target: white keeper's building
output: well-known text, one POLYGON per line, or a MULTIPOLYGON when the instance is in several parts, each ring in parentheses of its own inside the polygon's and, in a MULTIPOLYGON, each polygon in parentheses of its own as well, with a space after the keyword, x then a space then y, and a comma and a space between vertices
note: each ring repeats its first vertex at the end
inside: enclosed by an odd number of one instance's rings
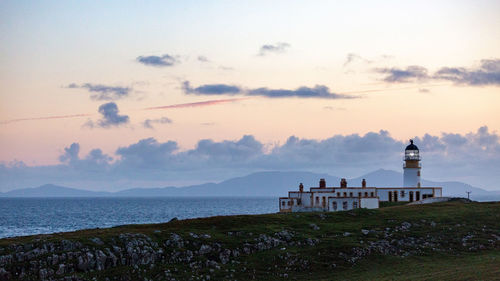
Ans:
POLYGON ((401 187, 372 187, 368 186, 364 178, 360 186, 356 187, 348 187, 346 179, 341 179, 339 187, 327 187, 325 179, 320 179, 319 187, 311 187, 309 191, 305 191, 302 182, 299 186, 299 191, 290 191, 287 197, 280 197, 279 202, 280 212, 298 212, 321 211, 336 211, 349 210, 359 208, 369 208, 367 209, 379 208, 379 201, 398 202, 411 202, 432 197, 442 197, 442 187, 421 187, 421 167, 418 147, 410 139, 410 144, 405 148, 403 186, 401 187))

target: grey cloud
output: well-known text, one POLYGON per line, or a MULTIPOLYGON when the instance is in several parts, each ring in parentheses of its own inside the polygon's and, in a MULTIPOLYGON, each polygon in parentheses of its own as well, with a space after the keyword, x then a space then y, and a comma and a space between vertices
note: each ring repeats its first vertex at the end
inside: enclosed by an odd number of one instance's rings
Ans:
POLYGON ((80 159, 78 155, 80 150, 80 147, 78 143, 73 143, 68 147, 64 148, 64 154, 62 154, 59 158, 60 161, 64 163, 72 163, 80 159))
POLYGON ((96 122, 90 120, 84 125, 91 128, 98 127, 105 128, 116 127, 125 124, 129 123, 129 116, 125 115, 120 115, 116 103, 112 102, 103 104, 98 108, 98 112, 102 115, 102 118, 96 122))
POLYGON ((372 61, 364 58, 357 54, 353 53, 349 53, 346 58, 346 60, 343 66, 345 67, 355 61, 361 61, 365 63, 372 63, 372 61))
POLYGON ((405 69, 395 68, 376 68, 375 71, 382 74, 385 74, 385 77, 382 79, 386 82, 392 83, 411 82, 423 81, 429 79, 429 77, 427 69, 421 66, 409 66, 405 69))
POLYGON ((162 118, 154 119, 146 119, 142 124, 144 128, 153 129, 153 124, 168 124, 172 123, 172 120, 166 117, 160 117, 162 118))
POLYGON ((229 141, 215 142, 209 139, 200 140, 194 150, 188 151, 187 155, 198 157, 202 159, 208 159, 215 164, 220 163, 225 163, 245 161, 245 162, 254 157, 262 154, 263 145, 251 135, 246 135, 237 141, 229 141))
POLYGON ((286 49, 290 47, 290 44, 285 42, 279 42, 275 44, 266 44, 262 46, 261 47, 259 51, 259 56, 264 56, 270 53, 283 53, 287 50, 286 49))
POLYGON ((197 59, 198 61, 206 63, 206 62, 210 62, 210 60, 205 56, 198 56, 197 59))
POLYGON ((107 103, 100 106, 98 111, 102 114, 102 119, 98 121, 99 126, 104 127, 117 126, 123 124, 125 124, 129 122, 129 117, 126 115, 119 115, 119 111, 117 106, 115 103, 111 102, 107 103))
POLYGON ((175 156, 173 154, 178 148, 177 142, 169 141, 162 143, 153 138, 147 138, 129 146, 117 148, 116 154, 121 157, 120 161, 116 164, 118 169, 124 170, 145 169, 159 169, 161 170, 170 168, 171 164, 175 160, 175 156))
MULTIPOLYGON (((26 182, 43 184, 49 181, 54 183, 92 180, 106 185, 110 182, 133 183, 139 181, 151 184, 160 181, 187 180, 220 180, 257 171, 270 170, 298 170, 330 173, 339 176, 352 177, 381 168, 401 171, 402 155, 407 142, 393 138, 388 131, 382 130, 365 134, 335 135, 325 139, 311 139, 294 136, 289 137, 286 142, 269 147, 251 135, 246 135, 239 139, 216 141, 208 139, 200 140, 193 149, 180 150, 177 142, 169 140, 161 141, 152 138, 144 139, 132 144, 118 148, 115 153, 117 160, 111 163, 111 157, 94 148, 85 158, 78 157, 79 147, 77 143, 66 148, 60 158, 62 164, 53 166, 26 166, 22 165, 8 166, 0 163, 1 188, 19 185, 26 182)), ((445 133, 438 135, 426 134, 414 137, 415 143, 420 149, 423 159, 423 175, 426 179, 462 181, 482 187, 496 188, 500 177, 498 170, 500 163, 500 135, 482 126, 476 131, 465 134, 445 133)))
POLYGON ((94 171, 97 169, 109 166, 113 158, 108 155, 104 154, 101 149, 92 149, 83 159, 79 157, 80 147, 79 143, 73 143, 68 147, 64 148, 64 153, 59 156, 59 160, 63 163, 67 164, 71 168, 79 170, 94 171))
POLYGON ((477 68, 455 67, 442 67, 433 74, 429 74, 427 69, 421 66, 409 66, 405 69, 399 68, 378 68, 374 69, 375 72, 386 75, 383 79, 386 82, 391 83, 414 82, 421 82, 430 80, 439 81, 450 81, 458 85, 479 86, 485 86, 489 85, 500 86, 500 59, 488 59, 486 60, 481 60, 480 64, 477 68))
POLYGON ((237 86, 232 85, 220 84, 210 84, 204 85, 194 88, 191 87, 189 81, 185 81, 182 86, 185 93, 188 94, 209 95, 213 95, 232 94, 230 95, 241 93, 242 89, 237 86))
POLYGON ((248 95, 255 96, 262 96, 272 98, 294 97, 305 98, 317 98, 338 99, 353 98, 353 96, 350 96, 339 94, 334 93, 329 90, 329 88, 323 85, 317 85, 312 88, 303 86, 293 90, 283 89, 279 89, 259 88, 248 91, 248 95))
POLYGON ((186 94, 209 95, 234 95, 236 94, 248 96, 261 96, 271 98, 285 98, 289 97, 308 98, 340 99, 355 98, 355 96, 334 93, 329 90, 329 88, 323 85, 317 85, 314 87, 307 87, 303 86, 295 89, 272 89, 265 87, 253 89, 244 89, 238 86, 223 84, 207 84, 194 88, 191 86, 189 81, 185 81, 182 86, 186 94))
POLYGON ((148 66, 163 67, 173 66, 179 62, 175 57, 167 54, 165 54, 161 56, 140 56, 136 58, 137 62, 141 63, 148 66))
POLYGON ((66 86, 69 88, 75 89, 79 88, 88 90, 90 93, 94 93, 90 97, 94 100, 115 100, 127 97, 131 94, 132 88, 128 87, 110 86, 100 84, 96 84, 86 83, 80 85, 73 83, 66 86))
POLYGON ((434 77, 435 79, 446 80, 451 81, 457 84, 461 84, 475 86, 496 85, 500 85, 500 59, 495 59, 493 60, 482 60, 479 67, 474 69, 469 69, 462 67, 444 67, 440 69, 435 73, 434 77))

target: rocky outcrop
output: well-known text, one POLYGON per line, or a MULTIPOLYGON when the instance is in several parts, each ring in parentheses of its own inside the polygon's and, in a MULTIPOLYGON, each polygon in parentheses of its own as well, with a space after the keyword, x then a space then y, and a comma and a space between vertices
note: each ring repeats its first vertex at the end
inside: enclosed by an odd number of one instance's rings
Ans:
MULTIPOLYGON (((186 238, 176 233, 169 233, 167 240, 153 239, 149 236, 137 233, 124 233, 105 242, 101 239, 96 237, 83 242, 66 240, 55 242, 40 240, 25 244, 13 244, 5 248, 0 248, 0 280, 86 280, 85 273, 103 271, 113 268, 125 267, 137 269, 143 267, 150 268, 157 265, 180 264, 187 264, 191 270, 198 270, 206 268, 220 270, 221 266, 231 263, 238 263, 237 257, 284 246, 302 245, 307 246, 313 246, 319 242, 317 239, 294 239, 294 232, 283 230, 272 235, 262 234, 258 235, 237 233, 238 234, 228 233, 229 236, 235 235, 244 236, 246 242, 237 247, 229 248, 211 238, 209 234, 199 234, 191 233, 186 238)), ((166 272, 167 277, 172 273, 166 272)))

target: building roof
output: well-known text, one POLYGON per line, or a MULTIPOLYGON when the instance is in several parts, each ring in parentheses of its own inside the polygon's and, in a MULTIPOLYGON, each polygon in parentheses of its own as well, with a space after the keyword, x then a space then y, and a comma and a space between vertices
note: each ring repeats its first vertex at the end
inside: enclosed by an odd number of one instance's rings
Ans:
POLYGON ((407 146, 405 150, 419 150, 417 146, 413 144, 413 140, 410 140, 410 145, 407 146))

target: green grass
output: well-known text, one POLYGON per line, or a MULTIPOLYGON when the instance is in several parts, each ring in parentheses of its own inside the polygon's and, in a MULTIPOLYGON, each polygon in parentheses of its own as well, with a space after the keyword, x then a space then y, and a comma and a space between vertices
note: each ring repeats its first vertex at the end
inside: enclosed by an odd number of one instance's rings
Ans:
MULTIPOLYGON (((350 269, 331 273, 325 273, 314 276, 313 280, 402 280, 447 280, 451 281, 460 280, 500 280, 500 251, 486 251, 477 253, 465 253, 461 255, 447 255, 439 254, 428 256, 419 256, 403 258, 391 257, 376 257, 363 261, 350 269)), ((303 280, 308 280, 307 275, 303 280)))
MULTIPOLYGON (((315 246, 290 246, 284 251, 279 247, 269 250, 241 256, 235 260, 241 263, 237 265, 228 264, 222 266, 221 273, 211 273, 212 280, 222 280, 226 278, 224 271, 234 269, 234 279, 243 280, 255 278, 259 280, 276 280, 281 274, 288 273, 288 279, 297 280, 499 280, 500 256, 500 242, 481 251, 464 247, 461 239, 468 234, 474 234, 473 240, 478 243, 487 243, 495 235, 500 235, 500 202, 472 203, 449 202, 424 205, 395 205, 373 210, 359 209, 351 211, 331 213, 299 213, 229 216, 220 216, 207 218, 183 220, 160 224, 130 225, 104 229, 92 229, 73 232, 4 239, 0 240, 1 255, 9 251, 6 246, 13 243, 18 244, 27 243, 37 239, 55 241, 63 239, 76 240, 95 247, 88 238, 99 237, 107 244, 115 237, 122 233, 144 233, 161 244, 170 237, 170 233, 175 232, 187 240, 193 241, 188 232, 211 235, 211 239, 205 239, 206 243, 217 242, 230 249, 241 247, 243 243, 254 240, 261 234, 271 235, 284 229, 294 232, 296 241, 303 241, 308 238, 319 239, 320 243, 315 246), (386 228, 394 229, 404 222, 413 224, 409 232, 395 232, 391 239, 402 239, 410 237, 417 239, 425 239, 432 237, 440 241, 441 251, 425 250, 417 255, 412 255, 405 257, 370 254, 352 264, 339 257, 339 253, 350 253, 354 247, 362 247, 371 241, 378 241, 384 238, 380 236, 386 228), (372 230, 378 233, 365 235, 361 233, 362 229, 372 230), (315 231, 309 223, 315 224, 321 228, 315 231), (228 232, 240 232, 242 235, 228 235, 228 232), (290 260, 298 260, 295 264, 290 265, 290 260), (284 259, 284 255, 289 255, 288 260, 284 259), (243 273, 242 267, 249 269, 243 273), (352 234, 344 236, 345 231, 352 234), (303 262, 308 265, 302 268, 303 262)), ((183 280, 190 276, 190 271, 184 274, 185 264, 157 266, 145 274, 153 277, 167 269, 177 268, 176 278, 183 280)), ((129 268, 122 267, 100 272, 90 273, 84 276, 100 278, 132 275, 129 268)))

